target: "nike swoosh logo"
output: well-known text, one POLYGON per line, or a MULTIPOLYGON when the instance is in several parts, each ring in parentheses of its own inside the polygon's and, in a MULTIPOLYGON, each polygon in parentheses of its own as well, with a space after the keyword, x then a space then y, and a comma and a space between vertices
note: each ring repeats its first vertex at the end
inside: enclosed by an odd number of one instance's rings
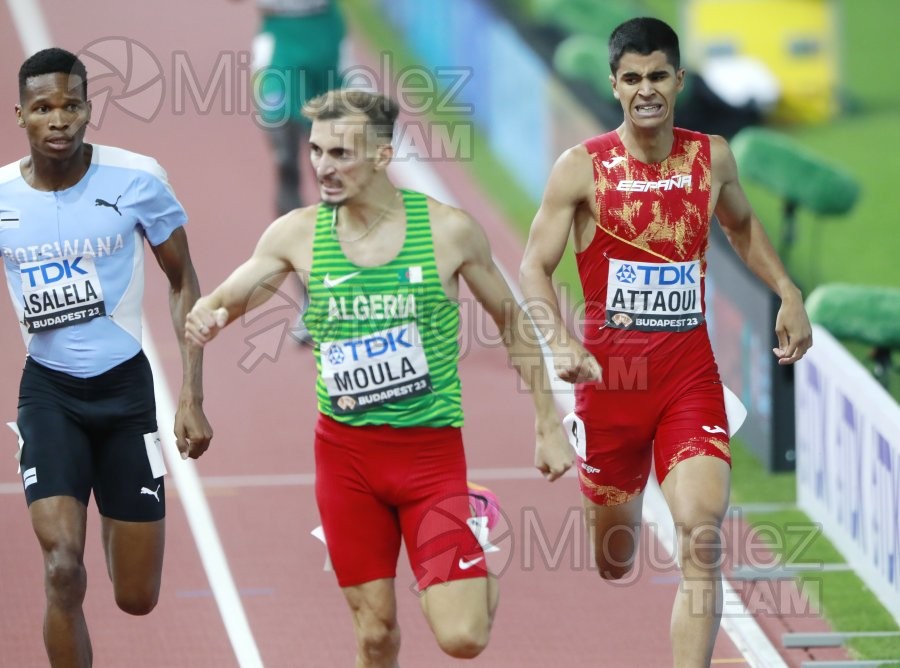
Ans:
POLYGON ((710 427, 706 425, 702 425, 703 430, 711 434, 721 433, 722 434, 727 434, 726 430, 721 427, 717 425, 713 427, 710 427))
POLYGON ((351 279, 355 277, 361 273, 360 271, 356 271, 334 279, 331 279, 328 274, 324 277, 323 282, 324 287, 330 289, 338 286, 351 279))
POLYGON ((470 568, 478 563, 484 559, 483 555, 472 560, 467 561, 462 558, 459 559, 458 565, 461 570, 466 570, 470 568))

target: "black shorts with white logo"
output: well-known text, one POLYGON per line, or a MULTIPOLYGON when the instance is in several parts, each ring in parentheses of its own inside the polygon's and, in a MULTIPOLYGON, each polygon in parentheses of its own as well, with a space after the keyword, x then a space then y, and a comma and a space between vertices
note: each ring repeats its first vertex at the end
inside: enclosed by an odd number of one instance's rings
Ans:
POLYGON ((160 520, 165 516, 164 467, 157 430, 152 373, 147 357, 142 353, 96 377, 80 378, 45 367, 28 357, 21 378, 17 425, 22 439, 21 470, 26 500, 29 506, 36 500, 61 495, 74 497, 87 506, 92 489, 101 515, 117 520, 141 522, 160 520))

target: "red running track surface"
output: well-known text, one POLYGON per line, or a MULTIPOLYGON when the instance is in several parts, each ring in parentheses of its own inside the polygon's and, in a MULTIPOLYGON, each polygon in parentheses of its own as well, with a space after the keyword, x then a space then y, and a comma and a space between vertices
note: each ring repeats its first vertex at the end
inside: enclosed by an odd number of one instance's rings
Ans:
MULTIPOLYGON (((322 570, 324 550, 308 533, 318 522, 312 487, 312 428, 315 417, 312 356, 282 336, 293 317, 289 288, 286 295, 225 332, 206 353, 206 411, 217 433, 210 450, 198 464, 213 517, 263 665, 271 667, 352 666, 355 648, 349 616, 332 574, 322 570), (253 351, 259 332, 269 332, 276 362, 253 351)), ((262 131, 254 124, 248 91, 247 53, 257 22, 253 3, 156 1, 152 3, 40 0, 53 44, 103 56, 130 81, 159 85, 165 93, 157 113, 152 95, 141 97, 113 76, 104 80, 113 89, 99 128, 89 131, 88 140, 149 154, 160 160, 191 219, 188 231, 194 260, 205 291, 217 284, 247 256, 271 217, 273 194, 270 160, 262 131), (150 53, 159 67, 148 60, 128 74, 122 53, 150 53), (220 64, 233 90, 205 91, 220 64)), ((502 552, 490 559, 501 575, 501 602, 490 647, 473 665, 497 667, 602 665, 652 667, 669 665, 668 619, 678 574, 646 531, 636 577, 618 585, 603 585, 589 567, 577 487, 572 475, 551 485, 530 472, 533 444, 531 401, 518 388, 502 347, 472 345, 484 328, 484 315, 466 307, 462 369, 469 464, 501 499, 506 519, 502 552), (496 469, 513 469, 505 479, 496 469)), ((85 606, 98 666, 222 668, 237 663, 181 504, 170 479, 167 548, 162 596, 158 608, 146 618, 130 618, 115 608, 99 544, 99 521, 91 508, 86 559, 90 586, 85 606)), ((0 665, 46 666, 41 639, 42 575, 40 552, 29 526, 12 455, 16 444, 11 431, 0 445, 0 512, 0 665)), ((438 651, 411 591, 412 577, 402 554, 397 584, 403 640, 402 665, 435 667, 457 665, 438 651)), ((0 161, 4 164, 24 155, 28 146, 12 115, 22 48, 4 6, 0 8, 0 74, 9 115, 0 128, 0 161)), ((437 165, 452 191, 485 226, 500 262, 515 270, 522 245, 458 167, 437 165)), ((169 386, 175 390, 181 368, 169 318, 163 277, 148 253, 145 311, 169 386)), ((0 321, 1 418, 13 421, 23 348, 16 324, 8 316, 0 321)), ((717 643, 714 665, 746 665, 724 632, 717 643)))

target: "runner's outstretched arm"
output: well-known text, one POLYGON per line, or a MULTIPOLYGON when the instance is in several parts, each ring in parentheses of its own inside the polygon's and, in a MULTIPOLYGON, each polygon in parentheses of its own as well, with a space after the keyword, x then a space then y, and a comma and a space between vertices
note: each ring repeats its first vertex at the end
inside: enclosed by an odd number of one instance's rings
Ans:
POLYGON ((488 241, 480 227, 467 215, 460 226, 460 242, 466 250, 460 273, 478 301, 496 323, 512 364, 532 395, 536 415, 535 426, 536 436, 535 465, 549 482, 562 476, 574 463, 574 453, 565 436, 556 409, 549 377, 535 329, 531 320, 516 301, 509 287, 492 258, 488 241))
POLYGON ((185 323, 185 335, 188 340, 200 346, 209 342, 229 323, 262 304, 272 296, 293 268, 283 250, 293 247, 290 241, 291 231, 296 222, 291 219, 300 212, 294 212, 274 221, 263 234, 250 258, 234 270, 228 278, 208 295, 201 297, 188 314, 185 323))

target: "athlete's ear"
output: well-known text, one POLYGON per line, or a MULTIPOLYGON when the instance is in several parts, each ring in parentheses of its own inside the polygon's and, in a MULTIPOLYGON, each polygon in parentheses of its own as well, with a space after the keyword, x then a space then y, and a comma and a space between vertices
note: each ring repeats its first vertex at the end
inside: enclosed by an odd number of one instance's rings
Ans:
POLYGON ((684 68, 681 68, 676 71, 677 93, 683 91, 685 83, 686 72, 684 68))
POLYGON ((25 120, 22 114, 22 108, 20 104, 15 104, 15 109, 17 120, 17 125, 22 128, 26 127, 25 126, 25 120))
POLYGON ((375 164, 376 168, 382 169, 386 169, 393 158, 393 147, 391 143, 385 143, 378 146, 376 155, 375 164))
POLYGON ((612 89, 614 98, 618 100, 620 96, 616 86, 617 81, 615 76, 609 74, 609 79, 612 89))

